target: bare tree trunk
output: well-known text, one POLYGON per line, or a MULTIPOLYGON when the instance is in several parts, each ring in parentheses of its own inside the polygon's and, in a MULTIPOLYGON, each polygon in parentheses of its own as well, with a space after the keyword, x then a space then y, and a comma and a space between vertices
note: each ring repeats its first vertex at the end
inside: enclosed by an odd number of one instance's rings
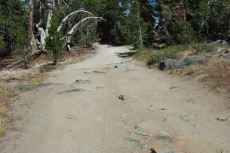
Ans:
POLYGON ((138 11, 137 15, 138 19, 139 31, 139 39, 140 47, 143 47, 143 42, 142 29, 140 19, 140 12, 138 11))
POLYGON ((47 38, 49 36, 49 32, 48 31, 51 26, 51 21, 53 14, 54 11, 56 6, 55 0, 52 0, 51 3, 51 4, 48 15, 47 23, 45 33, 47 38))
POLYGON ((30 11, 29 24, 29 28, 30 42, 32 49, 33 50, 37 49, 36 48, 36 44, 34 35, 33 30, 33 8, 34 10, 33 0, 30 0, 30 4, 29 2, 30 7, 30 11))
POLYGON ((77 30, 88 23, 88 22, 93 20, 94 21, 96 22, 92 24, 95 24, 99 21, 105 20, 101 17, 87 17, 83 19, 78 22, 78 23, 73 26, 71 30, 67 33, 66 38, 66 44, 70 52, 71 50, 70 45, 69 45, 71 41, 72 36, 74 36, 77 30))
POLYGON ((60 31, 62 28, 66 23, 67 22, 73 17, 77 16, 80 12, 81 13, 89 14, 87 15, 93 17, 94 15, 90 12, 82 10, 78 10, 76 11, 75 11, 67 15, 62 21, 57 30, 58 31, 60 31))

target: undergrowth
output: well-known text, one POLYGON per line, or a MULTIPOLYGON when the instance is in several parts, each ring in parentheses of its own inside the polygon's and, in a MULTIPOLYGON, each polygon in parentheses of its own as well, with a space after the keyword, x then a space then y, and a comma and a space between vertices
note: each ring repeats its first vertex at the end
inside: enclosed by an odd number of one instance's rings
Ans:
POLYGON ((153 64, 160 61, 167 59, 173 59, 177 58, 177 54, 183 51, 185 51, 186 47, 182 45, 176 45, 172 46, 169 46, 169 47, 165 49, 155 50, 154 51, 150 53, 149 58, 148 60, 150 64, 153 64))
POLYGON ((196 54, 204 52, 206 53, 216 51, 216 44, 212 43, 195 43, 191 45, 195 50, 195 52, 196 54))

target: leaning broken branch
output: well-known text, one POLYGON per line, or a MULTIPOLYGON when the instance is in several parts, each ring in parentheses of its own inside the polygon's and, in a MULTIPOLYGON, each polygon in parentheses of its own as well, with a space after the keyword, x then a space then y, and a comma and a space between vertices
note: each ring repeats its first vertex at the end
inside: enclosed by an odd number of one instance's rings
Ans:
POLYGON ((75 11, 67 15, 62 21, 57 30, 58 31, 60 31, 66 23, 68 21, 72 18, 70 17, 75 17, 76 16, 80 13, 82 13, 89 14, 87 15, 93 17, 94 15, 90 12, 83 10, 78 10, 76 11, 75 11))

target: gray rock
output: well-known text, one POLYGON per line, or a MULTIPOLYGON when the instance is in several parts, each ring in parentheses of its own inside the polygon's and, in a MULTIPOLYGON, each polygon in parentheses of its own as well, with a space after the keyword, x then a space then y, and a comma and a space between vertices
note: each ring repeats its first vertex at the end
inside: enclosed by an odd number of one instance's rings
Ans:
POLYGON ((139 135, 145 136, 149 136, 150 134, 151 133, 138 129, 134 129, 132 132, 139 135))
POLYGON ((73 119, 73 115, 67 115, 66 118, 69 119, 73 119))
POLYGON ((26 84, 21 84, 23 85, 19 85, 15 86, 15 89, 17 89, 21 91, 25 90, 29 90, 33 88, 32 87, 26 84))
POLYGON ((228 46, 228 42, 224 40, 216 40, 218 41, 214 42, 216 44, 220 47, 227 47, 228 46))
POLYGON ((114 68, 118 68, 117 64, 116 66, 115 64, 114 68))
POLYGON ((122 141, 122 142, 130 146, 132 146, 137 147, 142 149, 147 148, 147 145, 146 145, 139 140, 135 139, 127 138, 123 140, 122 141))
POLYGON ((163 138, 171 138, 175 136, 173 135, 175 134, 171 133, 165 131, 161 131, 159 136, 163 138))
POLYGON ((122 100, 126 100, 132 97, 128 95, 120 95, 118 98, 122 100))
POLYGON ((64 85, 61 83, 41 83, 37 85, 34 87, 36 88, 48 86, 55 85, 64 85))
POLYGON ((36 87, 40 87, 49 86, 53 85, 53 83, 41 83, 37 85, 36 86, 36 87))
POLYGON ((177 153, 172 150, 173 149, 167 148, 161 148, 159 149, 155 149, 155 152, 158 153, 177 153))
POLYGON ((79 79, 75 81, 77 82, 76 83, 80 84, 84 84, 91 83, 91 81, 89 80, 85 80, 79 79))
POLYGON ((198 57, 186 56, 188 57, 184 57, 179 60, 176 64, 176 67, 179 68, 183 68, 188 66, 192 64, 198 65, 203 63, 204 61, 202 58, 198 57))
POLYGON ((198 115, 196 112, 187 112, 180 115, 180 116, 184 121, 188 121, 188 122, 194 119, 195 116, 198 115))
POLYGON ((57 94, 59 95, 71 92, 81 92, 86 91, 84 89, 76 88, 74 89, 66 90, 58 92, 57 94))
POLYGON ((173 86, 168 89, 170 89, 181 88, 181 86, 173 86))
POLYGON ((209 52, 211 53, 207 53, 202 56, 208 57, 211 57, 216 54, 220 54, 220 52, 209 52))
POLYGON ((97 87, 95 88, 97 89, 104 89, 106 87, 99 86, 97 87))
POLYGON ((164 59, 165 68, 163 69, 168 70, 175 68, 176 66, 177 60, 173 59, 166 59, 165 61, 164 59))
POLYGON ((84 72, 84 74, 92 74, 89 72, 84 72))
POLYGON ((218 117, 217 120, 222 121, 227 121, 228 118, 226 117, 218 117))

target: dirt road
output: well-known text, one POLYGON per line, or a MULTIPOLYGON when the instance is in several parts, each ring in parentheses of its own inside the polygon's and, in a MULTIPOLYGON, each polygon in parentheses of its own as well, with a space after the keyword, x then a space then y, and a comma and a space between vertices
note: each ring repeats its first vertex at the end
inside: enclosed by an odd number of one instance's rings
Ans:
POLYGON ((62 69, 51 72, 49 78, 44 86, 24 93, 20 95, 20 99, 14 103, 14 116, 13 127, 7 133, 7 139, 0 144, 0 153, 139 153, 137 152, 150 153, 153 147, 157 153, 225 153, 230 152, 230 121, 229 100, 216 95, 196 82, 196 78, 189 81, 183 78, 155 70, 148 69, 140 63, 129 58, 124 58, 118 57, 119 53, 123 53, 129 51, 127 47, 102 45, 97 45, 97 55, 80 63, 66 66, 62 69))

